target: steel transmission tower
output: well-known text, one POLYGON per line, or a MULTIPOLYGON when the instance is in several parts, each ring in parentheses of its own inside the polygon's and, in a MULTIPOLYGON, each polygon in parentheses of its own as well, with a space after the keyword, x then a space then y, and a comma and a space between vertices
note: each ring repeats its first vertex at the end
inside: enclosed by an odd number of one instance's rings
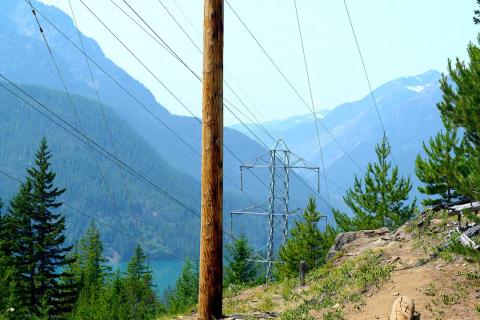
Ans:
POLYGON ((256 206, 231 212, 230 221, 230 232, 233 233, 233 215, 249 215, 264 216, 268 217, 267 244, 262 249, 266 248, 267 250, 265 259, 256 251, 256 256, 261 258, 254 261, 266 263, 266 281, 268 282, 271 278, 275 252, 275 235, 279 235, 277 229, 279 229, 283 244, 286 241, 288 234, 289 215, 295 215, 296 210, 291 211, 289 207, 289 198, 290 174, 292 169, 306 169, 315 171, 317 176, 317 189, 319 189, 319 167, 311 166, 306 165, 304 160, 291 152, 282 139, 278 139, 274 148, 265 155, 257 158, 250 164, 240 166, 241 177, 241 187, 243 191, 243 172, 247 170, 259 168, 269 169, 268 200, 268 209, 264 209, 260 206, 256 206))

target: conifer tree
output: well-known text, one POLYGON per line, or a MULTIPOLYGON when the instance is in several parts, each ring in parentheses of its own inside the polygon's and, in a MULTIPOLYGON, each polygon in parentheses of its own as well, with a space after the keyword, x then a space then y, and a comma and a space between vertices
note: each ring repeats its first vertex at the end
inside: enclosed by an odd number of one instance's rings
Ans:
POLYGON ((174 289, 166 294, 167 307, 169 313, 174 314, 184 312, 188 309, 196 305, 198 297, 198 269, 194 265, 191 260, 187 258, 182 269, 181 275, 177 280, 174 289))
POLYGON ((458 159, 456 154, 459 149, 459 140, 457 136, 457 130, 453 129, 447 128, 445 132, 439 132, 434 138, 430 138, 428 146, 423 142, 423 148, 426 154, 425 160, 419 154, 415 161, 416 166, 415 170, 417 177, 425 184, 417 189, 428 196, 438 196, 435 198, 427 198, 421 202, 425 205, 442 206, 449 205, 462 198, 458 193, 454 186, 457 184, 456 177, 458 159))
POLYGON ((314 197, 310 197, 308 204, 304 211, 302 221, 295 221, 295 225, 291 230, 291 236, 284 245, 280 248, 279 255, 280 262, 276 266, 276 273, 279 278, 286 278, 298 275, 300 261, 306 261, 308 271, 319 266, 324 263, 329 249, 333 243, 336 233, 332 227, 327 226, 324 233, 319 228, 319 223, 322 217, 316 206, 316 201, 314 197))
POLYGON ((7 241, 6 218, 2 216, 1 211, 3 204, 0 199, 0 289, 0 314, 6 319, 16 319, 20 318, 19 313, 19 304, 20 304, 16 290, 16 271, 11 257, 11 253, 8 249, 7 241))
POLYGON ((480 83, 480 47, 470 42, 467 50, 470 62, 466 64, 458 59, 454 64, 449 59, 448 66, 448 75, 443 75, 440 84, 443 95, 443 99, 437 106, 441 113, 443 121, 447 125, 462 129, 464 136, 462 143, 463 152, 462 157, 458 157, 459 163, 459 168, 456 178, 459 182, 456 189, 462 194, 474 199, 480 199, 480 165, 479 161, 480 151, 480 90, 478 90, 480 83))
POLYGON ((225 272, 225 284, 228 285, 233 284, 235 285, 252 283, 255 279, 256 274, 256 270, 254 262, 250 261, 253 251, 254 250, 250 247, 246 238, 242 236, 234 241, 234 242, 226 245, 227 257, 225 272))
POLYGON ((75 255, 75 261, 69 266, 69 270, 75 277, 73 284, 78 283, 79 291, 79 296, 73 313, 70 318, 73 319, 101 319, 105 314, 100 310, 101 306, 99 301, 105 293, 105 279, 110 268, 106 266, 106 260, 103 256, 103 244, 100 237, 100 233, 93 220, 86 231, 84 236, 80 240, 77 246, 75 255))
MULTIPOLYGON (((480 24, 480 10, 475 10, 474 13, 475 14, 473 18, 475 24, 480 24)), ((477 0, 477 3, 480 7, 480 0, 477 0)))
POLYGON ((334 209, 334 217, 338 227, 343 231, 351 231, 373 229, 384 227, 391 229, 398 227, 407 221, 414 215, 415 211, 416 199, 409 206, 407 202, 412 186, 411 179, 399 175, 399 171, 397 165, 392 168, 392 164, 388 160, 391 150, 389 143, 385 135, 384 135, 381 143, 375 147, 377 158, 377 163, 368 163, 367 170, 362 180, 355 176, 354 187, 348 190, 344 200, 346 204, 353 213, 353 217, 334 209))
POLYGON ((100 233, 94 221, 92 221, 79 243, 78 248, 77 258, 75 263, 78 267, 80 274, 80 283, 82 290, 85 288, 89 290, 95 290, 102 287, 105 277, 109 270, 109 268, 106 264, 106 260, 103 255, 103 243, 100 237, 100 233))
POLYGON ((20 299, 32 317, 48 315, 49 318, 60 318, 72 309, 75 297, 71 285, 66 285, 65 281, 70 275, 64 271, 64 267, 71 262, 66 256, 71 247, 65 246, 65 218, 57 210, 61 205, 58 198, 65 191, 54 186, 55 174, 50 168, 50 161, 51 155, 48 149, 46 140, 42 139, 40 146, 37 152, 34 166, 27 170, 26 182, 21 185, 18 194, 13 198, 5 220, 7 233, 7 243, 6 247, 14 258, 13 263, 16 269, 16 284, 20 299))
POLYGON ((12 258, 12 263, 16 269, 15 281, 17 286, 19 298, 25 308, 32 314, 36 314, 36 309, 39 304, 39 299, 36 288, 36 272, 35 237, 32 222, 33 209, 32 193, 33 187, 31 181, 27 180, 25 183, 20 185, 19 191, 10 202, 10 207, 7 214, 3 219, 5 231, 5 240, 6 242, 5 249, 12 258))
POLYGON ((73 246, 65 246, 65 217, 57 211, 63 203, 57 199, 66 191, 54 185, 56 175, 51 169, 51 154, 48 148, 46 139, 44 137, 36 154, 35 165, 28 170, 28 179, 32 184, 32 196, 33 210, 31 219, 34 236, 35 276, 35 289, 38 301, 42 301, 50 310, 51 316, 59 316, 71 310, 74 297, 71 296, 71 290, 60 280, 71 276, 61 269, 72 262, 66 257, 73 246))
POLYGON ((130 307, 130 319, 150 319, 152 318, 161 311, 161 306, 153 290, 153 279, 152 272, 147 263, 147 257, 140 246, 141 245, 137 245, 133 256, 128 264, 124 286, 125 286, 124 291, 126 299, 125 303, 130 307))

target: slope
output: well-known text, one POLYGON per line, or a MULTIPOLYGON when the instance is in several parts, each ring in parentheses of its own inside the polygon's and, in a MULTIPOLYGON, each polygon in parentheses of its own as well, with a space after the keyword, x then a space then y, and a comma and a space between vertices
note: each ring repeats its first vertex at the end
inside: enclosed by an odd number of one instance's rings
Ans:
MULTIPOLYGON (((450 319, 455 320, 478 319, 480 312, 479 293, 480 277, 477 251, 476 257, 463 255, 450 248, 445 249, 445 243, 448 239, 447 233, 456 227, 456 217, 450 217, 444 212, 430 213, 426 216, 422 216, 393 232, 383 229, 345 233, 338 236, 331 260, 325 265, 312 271, 306 276, 306 286, 300 286, 297 278, 295 278, 272 284, 237 290, 228 290, 224 302, 225 313, 231 316, 224 318, 231 320, 261 319, 306 320, 356 320, 389 319, 394 301, 401 296, 413 299, 416 313, 414 319, 450 319), (424 224, 418 223, 423 219, 424 224)), ((177 319, 195 319, 196 314, 182 316, 177 319)))
MULTIPOLYGON (((68 188, 64 198, 66 203, 143 240, 152 245, 152 257, 165 256, 164 250, 179 255, 196 255, 198 247, 199 219, 186 209, 166 198, 149 186, 125 172, 104 157, 94 152, 92 157, 90 149, 2 88, 0 92, 0 108, 2 116, 0 120, 0 158, 1 170, 19 178, 31 164, 37 147, 42 136, 46 136, 53 153, 54 169, 57 173, 59 185, 68 188), (99 161, 100 173, 95 162, 99 161), (106 185, 101 174, 105 175, 106 185)), ((199 211, 200 184, 194 178, 173 168, 146 142, 109 108, 105 106, 105 111, 113 136, 114 143, 120 159, 190 208, 199 211)), ((79 96, 73 96, 73 102, 86 135, 114 154, 99 108, 95 101, 79 96)), ((65 94, 54 90, 26 85, 23 89, 76 127, 80 128, 65 94)), ((131 252, 135 242, 123 234, 100 225, 109 253, 118 252, 122 257, 131 252)), ((68 236, 70 241, 76 241, 89 223, 88 218, 64 207, 64 211, 68 216, 68 236)), ((6 204, 17 188, 17 184, 1 176, 0 194, 6 204)), ((232 209, 231 203, 240 204, 244 203, 239 193, 226 192, 226 210, 232 209)))
MULTIPOLYGON (((191 149, 180 141, 177 136, 142 108, 144 107, 149 110, 198 152, 200 148, 201 127, 197 120, 191 117, 177 116, 170 113, 159 103, 145 86, 133 78, 105 56, 102 50, 95 40, 82 35, 86 53, 95 63, 90 63, 101 100, 108 105, 159 153, 171 166, 196 178, 200 177, 200 161, 190 161, 199 157, 191 149), (128 94, 114 82, 111 77, 129 92, 128 94)), ((16 82, 36 85, 61 90, 63 89, 30 9, 24 0, 5 0, 0 3, 0 45, 2 49, 0 64, 0 71, 16 82)), ((76 45, 81 48, 74 24, 70 17, 57 8, 45 5, 38 1, 31 2, 39 11, 38 16, 68 88, 72 92, 85 96, 95 98, 95 92, 84 56, 62 33, 76 45), (59 30, 55 29, 42 15, 55 24, 59 30)), ((225 128, 225 143, 234 154, 243 162, 254 158, 266 151, 256 142, 237 131, 225 128)), ((227 176, 237 184, 238 180, 239 161, 226 150, 224 169, 227 176)), ((252 182, 252 186, 257 191, 261 189, 261 185, 252 182)), ((158 74, 160 80, 172 75, 158 74)), ((233 187, 227 180, 226 187, 233 187)), ((99 23, 99 31, 103 28, 99 23)), ((254 198, 256 192, 251 192, 254 198)), ((152 48, 156 49, 152 41, 152 48)), ((133 52, 139 48, 132 48, 133 52)))

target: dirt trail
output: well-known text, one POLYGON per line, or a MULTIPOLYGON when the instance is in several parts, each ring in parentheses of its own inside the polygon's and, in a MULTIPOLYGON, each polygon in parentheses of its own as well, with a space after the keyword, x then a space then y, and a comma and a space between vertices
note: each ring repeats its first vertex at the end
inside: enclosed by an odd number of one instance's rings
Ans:
MULTIPOLYGON (((392 261, 396 266, 389 282, 383 285, 381 289, 371 291, 365 294, 364 305, 360 310, 354 310, 353 306, 347 304, 344 309, 346 319, 359 320, 389 319, 393 303, 399 295, 408 296, 414 300, 416 310, 419 314, 417 319, 424 320, 480 320, 480 313, 475 311, 475 307, 480 301, 480 288, 477 281, 469 281, 468 276, 480 272, 475 266, 467 263, 461 258, 453 262, 446 262, 439 258, 433 258, 422 249, 418 242, 413 239, 408 238, 404 241, 390 241, 386 240, 384 244, 376 247, 383 250, 392 257, 392 261)), ((363 248, 372 247, 361 240, 352 243, 348 249, 356 253, 361 253, 363 248)), ((368 243, 376 242, 380 244, 378 240, 372 240, 368 243)))

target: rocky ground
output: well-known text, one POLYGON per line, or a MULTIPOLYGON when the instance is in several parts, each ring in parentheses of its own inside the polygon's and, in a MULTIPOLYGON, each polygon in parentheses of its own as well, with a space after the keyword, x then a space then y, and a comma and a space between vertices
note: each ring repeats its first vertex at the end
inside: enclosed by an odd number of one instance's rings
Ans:
MULTIPOLYGON (((306 286, 300 287, 296 279, 276 284, 260 286, 239 291, 230 291, 224 300, 225 312, 230 315, 227 319, 325 319, 329 320, 340 319, 364 320, 371 319, 390 319, 394 300, 413 299, 415 310, 414 319, 426 320, 431 319, 467 320, 480 319, 480 278, 479 263, 469 258, 443 248, 455 226, 455 219, 443 213, 430 213, 392 233, 385 229, 340 234, 337 238, 335 246, 331 250, 329 264, 308 274, 306 286)), ((177 319, 196 319, 196 314, 182 316, 177 319)), ((397 317, 391 319, 411 319, 397 317)))

